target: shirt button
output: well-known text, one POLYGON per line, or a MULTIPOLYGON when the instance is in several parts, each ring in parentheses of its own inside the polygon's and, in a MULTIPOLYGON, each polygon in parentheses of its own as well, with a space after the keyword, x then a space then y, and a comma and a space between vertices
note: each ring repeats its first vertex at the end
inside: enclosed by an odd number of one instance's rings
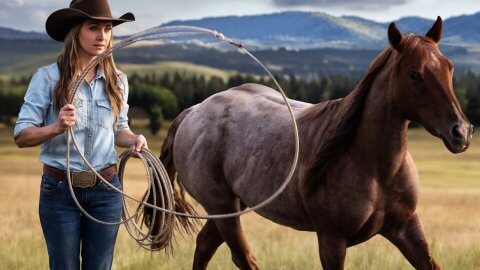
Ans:
POLYGON ((90 151, 85 152, 88 154, 90 154, 90 151))
POLYGON ((92 134, 88 134, 88 137, 92 137, 92 134))

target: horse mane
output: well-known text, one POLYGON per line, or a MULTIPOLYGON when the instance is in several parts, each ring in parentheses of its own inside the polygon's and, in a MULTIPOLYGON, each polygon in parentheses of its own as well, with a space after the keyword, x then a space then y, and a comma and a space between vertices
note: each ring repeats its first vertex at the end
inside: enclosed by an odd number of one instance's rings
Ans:
POLYGON ((298 123, 313 121, 317 122, 321 126, 317 126, 316 133, 321 135, 316 139, 318 143, 312 146, 313 158, 306 162, 307 172, 305 176, 305 184, 311 187, 314 183, 318 183, 328 168, 335 160, 338 155, 346 150, 355 136, 360 122, 362 118, 364 105, 374 80, 379 71, 384 67, 393 51, 391 48, 387 48, 379 54, 370 66, 366 74, 353 90, 345 98, 323 102, 310 107, 303 112, 298 119, 298 123))
MULTIPOLYGON (((363 115, 364 105, 369 94, 373 82, 377 75, 385 66, 393 51, 390 47, 380 53, 371 64, 366 74, 351 92, 345 98, 319 103, 304 110, 298 119, 298 123, 314 121, 320 125, 316 127, 315 132, 320 135, 317 139, 317 144, 312 146, 313 159, 306 161, 306 166, 307 172, 304 177, 306 184, 311 187, 314 183, 318 183, 331 164, 335 162, 337 157, 348 148, 355 137, 363 115)), ((402 52, 396 61, 402 61, 403 56, 410 53, 421 45, 429 47, 436 46, 434 42, 428 38, 409 33, 402 38, 402 52)))

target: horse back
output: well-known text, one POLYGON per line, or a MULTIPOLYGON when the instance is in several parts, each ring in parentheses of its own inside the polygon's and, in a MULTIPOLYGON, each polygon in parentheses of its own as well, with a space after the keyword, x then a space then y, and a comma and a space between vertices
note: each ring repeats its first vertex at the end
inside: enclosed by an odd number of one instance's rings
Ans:
MULTIPOLYGON (((245 84, 214 95, 203 102, 192 107, 178 127, 173 148, 175 165, 180 180, 190 194, 208 210, 208 205, 218 204, 210 194, 234 194, 247 206, 252 206, 261 202, 276 191, 284 181, 292 162, 295 151, 294 135, 291 118, 280 94, 271 88, 256 84, 245 84)), ((279 197, 266 207, 260 210, 260 214, 281 224, 300 229, 306 229, 304 224, 309 224, 308 218, 302 206, 298 191, 298 181, 294 179, 279 197)), ((312 104, 290 100, 295 115, 312 104)))

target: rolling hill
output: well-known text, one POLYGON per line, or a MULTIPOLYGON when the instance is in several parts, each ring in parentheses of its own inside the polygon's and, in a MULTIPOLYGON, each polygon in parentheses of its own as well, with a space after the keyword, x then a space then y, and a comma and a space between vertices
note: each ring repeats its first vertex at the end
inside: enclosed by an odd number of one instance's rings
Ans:
MULTIPOLYGON (((243 41, 250 50, 273 71, 279 74, 296 74, 307 78, 318 73, 327 74, 344 74, 360 76, 379 52, 387 46, 386 28, 389 25, 354 16, 335 17, 325 13, 313 12, 282 12, 278 13, 249 16, 226 16, 183 21, 174 21, 161 25, 189 25, 218 30, 231 38, 243 41)), ((180 67, 188 72, 192 72, 197 66, 199 71, 217 74, 219 70, 235 71, 245 73, 262 73, 261 69, 247 57, 234 50, 225 50, 226 46, 221 47, 219 42, 211 40, 182 42, 172 41, 161 45, 154 43, 138 43, 131 47, 123 49, 115 53, 117 62, 126 67, 129 72, 137 71, 143 73, 155 70, 162 72, 167 69, 180 67)), ((31 74, 39 67, 55 61, 61 44, 50 40, 45 33, 26 32, 0 27, 0 75, 5 76, 16 74, 31 74)), ((450 18, 444 21, 444 31, 441 46, 443 53, 453 61, 457 71, 473 70, 480 73, 480 28, 480 12, 473 14, 450 18)), ((424 34, 432 24, 433 20, 417 17, 406 17, 395 22, 403 33, 412 32, 424 34)))

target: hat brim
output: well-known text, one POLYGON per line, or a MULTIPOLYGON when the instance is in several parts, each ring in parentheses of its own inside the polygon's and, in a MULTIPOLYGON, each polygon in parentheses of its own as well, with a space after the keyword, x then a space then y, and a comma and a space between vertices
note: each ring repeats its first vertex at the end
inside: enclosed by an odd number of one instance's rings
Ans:
POLYGON ((54 12, 48 17, 45 25, 48 35, 55 40, 63 42, 66 36, 72 27, 78 23, 82 22, 86 20, 91 19, 105 21, 111 21, 113 26, 116 26, 125 22, 130 22, 135 20, 135 16, 130 12, 124 14, 118 18, 104 17, 91 16, 79 10, 70 8, 64 8, 66 9, 61 9, 54 12))

